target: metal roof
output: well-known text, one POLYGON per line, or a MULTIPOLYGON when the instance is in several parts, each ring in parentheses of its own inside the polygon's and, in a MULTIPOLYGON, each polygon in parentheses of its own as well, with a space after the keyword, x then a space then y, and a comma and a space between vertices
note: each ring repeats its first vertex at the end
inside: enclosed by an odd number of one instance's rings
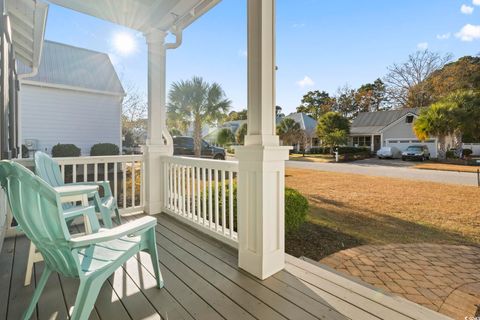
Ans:
POLYGON ((395 121, 410 113, 415 115, 419 115, 421 108, 406 108, 404 109, 383 111, 371 112, 367 112, 359 113, 357 117, 353 120, 350 131, 351 134, 373 134, 378 133, 384 128, 395 121))
MULTIPOLYGON (((57 85, 79 88, 108 93, 123 95, 124 91, 117 74, 107 54, 46 40, 44 43, 44 47, 41 61, 37 75, 24 80, 57 85)), ((25 68, 25 66, 19 65, 19 69, 25 68)))
POLYGON ((9 18, 9 27, 12 33, 12 42, 16 57, 23 63, 31 68, 36 68, 39 64, 42 51, 42 44, 44 36, 47 16, 48 12, 48 5, 40 0, 6 0, 5 5, 5 10, 9 18))

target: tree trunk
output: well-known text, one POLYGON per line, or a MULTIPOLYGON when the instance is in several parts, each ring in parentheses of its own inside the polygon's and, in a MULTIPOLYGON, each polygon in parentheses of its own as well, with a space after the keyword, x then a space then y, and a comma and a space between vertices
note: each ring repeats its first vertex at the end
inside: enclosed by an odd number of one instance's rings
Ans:
POLYGON ((438 147, 439 145, 438 158, 441 160, 445 160, 446 158, 446 138, 444 135, 440 135, 439 137, 438 135, 438 147))
POLYGON ((463 136, 461 131, 459 130, 455 130, 455 131, 453 134, 453 144, 454 144, 457 156, 460 157, 462 156, 463 142, 463 136))
POLYGON ((201 142, 202 136, 201 130, 202 128, 202 122, 199 116, 197 116, 196 118, 195 116, 194 129, 194 150, 195 156, 200 157, 201 157, 201 148, 202 140, 201 142))

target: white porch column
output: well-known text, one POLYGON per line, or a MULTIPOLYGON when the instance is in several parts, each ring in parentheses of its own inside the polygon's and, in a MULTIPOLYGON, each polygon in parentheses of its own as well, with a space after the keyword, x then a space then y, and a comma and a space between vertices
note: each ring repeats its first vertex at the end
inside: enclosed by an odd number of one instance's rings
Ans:
POLYGON ((238 204, 239 266, 259 278, 264 279, 284 268, 285 257, 284 250, 284 161, 288 159, 288 151, 291 147, 279 147, 279 137, 276 134, 275 108, 275 0, 248 0, 248 132, 245 138, 245 146, 236 148, 236 155, 239 161, 238 195, 239 199, 238 204))
POLYGON ((371 149, 372 154, 374 151, 374 142, 375 136, 373 133, 371 136, 371 147, 370 145, 371 149))
POLYGON ((167 145, 167 141, 165 135, 169 134, 165 131, 166 125, 166 49, 164 45, 166 32, 157 29, 153 29, 145 34, 148 47, 148 129, 146 145, 144 150, 145 158, 145 212, 149 214, 156 214, 161 212, 163 207, 163 173, 161 159, 162 156, 173 156, 172 147, 167 145))

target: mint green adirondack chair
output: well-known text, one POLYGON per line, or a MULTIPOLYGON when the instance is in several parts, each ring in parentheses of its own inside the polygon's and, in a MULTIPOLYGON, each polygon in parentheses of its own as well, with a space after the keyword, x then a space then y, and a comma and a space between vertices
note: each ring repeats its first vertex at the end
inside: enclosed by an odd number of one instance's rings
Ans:
POLYGON ((100 229, 96 214, 93 206, 81 208, 89 218, 94 233, 74 238, 70 236, 65 220, 63 209, 59 194, 48 184, 21 165, 13 162, 0 160, 0 185, 6 192, 12 213, 21 228, 42 254, 45 262, 45 268, 37 286, 30 304, 22 319, 29 319, 34 311, 36 305, 48 279, 52 272, 56 272, 64 276, 79 278, 80 284, 71 319, 76 320, 88 319, 103 283, 110 276, 129 259, 140 251, 145 251, 150 254, 155 273, 158 288, 163 288, 163 283, 157 253, 155 231, 156 219, 152 217, 144 217, 111 229, 100 229))
MULTIPOLYGON (((104 196, 100 198, 97 192, 94 193, 90 196, 96 198, 94 203, 100 203, 100 206, 95 209, 101 213, 104 226, 108 228, 112 228, 111 212, 115 213, 118 224, 121 224, 121 220, 119 211, 115 197, 114 198, 108 181, 100 181, 98 182, 79 182, 75 184, 96 184, 103 188, 104 196)), ((59 165, 53 158, 42 152, 35 152, 35 173, 52 186, 56 187, 65 185, 60 169, 59 165)))

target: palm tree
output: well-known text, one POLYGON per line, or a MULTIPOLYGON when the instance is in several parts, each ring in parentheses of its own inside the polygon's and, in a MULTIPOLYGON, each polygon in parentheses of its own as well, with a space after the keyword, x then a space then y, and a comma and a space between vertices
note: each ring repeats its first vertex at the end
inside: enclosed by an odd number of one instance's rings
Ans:
POLYGON ((194 149, 196 157, 201 155, 202 127, 205 124, 212 124, 223 118, 231 106, 231 101, 227 99, 223 90, 219 84, 215 83, 210 84, 206 82, 200 77, 194 77, 190 80, 175 82, 171 85, 169 96, 168 114, 171 115, 178 128, 186 128, 193 124, 194 132, 194 149))
POLYGON ((277 125, 277 134, 285 145, 292 145, 297 143, 302 142, 305 135, 299 124, 291 118, 285 118, 277 125))
POLYGON ((443 101, 432 104, 429 108, 422 110, 419 116, 415 121, 413 127, 415 133, 418 138, 423 141, 428 139, 431 136, 438 136, 439 146, 439 159, 445 159, 446 155, 446 137, 454 132, 457 127, 457 122, 454 115, 456 108, 456 103, 449 101, 443 101))

